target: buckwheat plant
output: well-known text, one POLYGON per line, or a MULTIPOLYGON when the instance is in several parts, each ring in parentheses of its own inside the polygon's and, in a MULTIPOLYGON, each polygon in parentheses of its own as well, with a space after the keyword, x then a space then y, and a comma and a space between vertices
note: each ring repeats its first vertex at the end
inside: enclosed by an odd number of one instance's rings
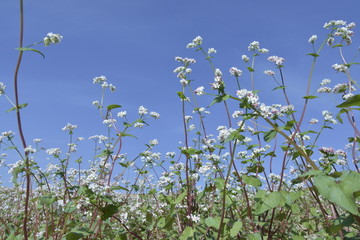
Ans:
POLYGON ((99 113, 99 120, 107 130, 92 136, 78 136, 77 129, 81 127, 71 123, 64 123, 62 130, 68 137, 67 148, 56 146, 46 147, 46 140, 36 138, 30 143, 23 133, 21 111, 27 104, 20 104, 18 89, 18 74, 24 52, 31 51, 44 56, 43 52, 33 47, 43 44, 47 46, 62 42, 62 35, 49 33, 41 41, 23 48, 23 1, 20 0, 20 30, 19 57, 16 65, 14 79, 14 102, 4 82, 0 82, 0 96, 6 98, 15 112, 18 126, 18 131, 3 129, 0 138, 0 167, 7 169, 12 178, 13 187, 0 186, 0 239, 181 239, 358 239, 360 230, 359 198, 360 194, 359 151, 360 133, 356 123, 360 104, 359 86, 351 71, 360 63, 347 60, 345 52, 352 51, 355 23, 347 23, 342 20, 330 21, 323 26, 329 33, 323 37, 312 35, 308 41, 312 61, 302 107, 298 109, 289 95, 286 80, 286 59, 272 54, 257 41, 251 42, 247 48, 248 52, 239 57, 240 64, 223 70, 216 67, 215 54, 221 54, 211 47, 205 49, 203 40, 199 35, 185 47, 200 53, 210 67, 214 79, 206 86, 197 86, 192 74, 199 62, 190 57, 175 57, 179 65, 174 71, 179 81, 179 104, 182 115, 183 138, 178 146, 165 153, 158 152, 155 148, 161 143, 156 139, 147 139, 141 153, 127 152, 123 141, 133 137, 153 120, 158 119, 161 115, 142 106, 133 110, 123 108, 120 104, 108 103, 107 94, 116 94, 116 87, 104 76, 93 77, 92 83, 100 89, 100 97, 91 103, 99 113), (339 54, 339 60, 328 68, 338 73, 343 82, 334 82, 326 78, 314 84, 319 86, 315 95, 310 95, 316 63, 325 47, 339 54), (283 97, 282 103, 266 103, 261 92, 255 88, 256 78, 255 72, 265 73, 263 77, 274 80, 274 91, 283 97), (336 139, 344 148, 330 146, 323 133, 336 134, 336 125, 349 124, 354 133, 346 139, 336 139), (338 105, 320 110, 314 107, 312 112, 318 111, 321 119, 310 116, 311 100, 317 98, 326 98, 329 94, 337 96, 338 105), (91 152, 81 152, 80 144, 89 140, 94 146, 91 152), (257 61, 268 61, 273 65, 272 69, 258 69, 257 61), (44 158, 48 160, 47 166, 40 166, 39 161, 44 158), (211 123, 211 119, 221 123, 214 127, 211 123), (243 88, 249 85, 251 89, 243 88))

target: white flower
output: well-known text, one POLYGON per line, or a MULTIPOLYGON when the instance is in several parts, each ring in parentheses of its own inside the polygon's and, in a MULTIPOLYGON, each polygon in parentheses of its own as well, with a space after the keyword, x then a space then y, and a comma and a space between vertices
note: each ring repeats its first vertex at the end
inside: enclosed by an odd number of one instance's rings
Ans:
POLYGON ((150 111, 150 116, 154 118, 155 119, 159 119, 160 118, 160 114, 156 112, 152 111, 151 113, 150 111))
POLYGON ((139 115, 144 115, 148 113, 148 111, 144 106, 140 106, 138 110, 139 115))
POLYGON ((328 112, 330 111, 325 110, 321 112, 323 113, 322 114, 324 118, 325 122, 329 122, 333 124, 337 124, 337 121, 333 118, 332 113, 328 112))
POLYGON ((275 72, 271 70, 265 70, 264 73, 266 75, 271 76, 275 75, 275 72))
POLYGON ((36 144, 41 142, 43 140, 41 139, 33 139, 33 142, 36 144))
POLYGON ((314 124, 318 123, 319 120, 314 118, 312 118, 309 122, 310 124, 314 124))
POLYGON ((236 131, 236 129, 230 128, 229 129, 225 126, 219 126, 217 129, 218 132, 219 130, 219 135, 217 137, 219 141, 220 139, 220 142, 224 142, 230 135, 232 132, 236 131))
POLYGON ((188 115, 184 117, 185 121, 188 122, 193 119, 193 117, 188 115))
POLYGON ((316 90, 318 91, 316 92, 321 93, 328 93, 332 92, 332 89, 328 87, 322 87, 316 90))
POLYGON ((329 79, 323 79, 320 84, 322 86, 326 85, 331 83, 331 80, 329 79))
POLYGON ((272 62, 273 62, 277 65, 282 65, 285 60, 284 58, 276 56, 271 56, 267 59, 272 62))
POLYGON ((347 94, 346 94, 342 96, 343 100, 347 100, 355 95, 353 93, 349 93, 347 94))
POLYGON ((238 77, 242 75, 242 71, 235 67, 231 67, 229 71, 231 75, 232 75, 236 77, 238 77))
POLYGON ((157 139, 152 139, 154 140, 150 140, 149 143, 150 145, 154 146, 159 144, 159 143, 157 139))
POLYGON ((145 125, 143 123, 137 122, 134 124, 135 129, 136 128, 141 128, 145 125))
POLYGON ((201 86, 197 88, 194 92, 198 95, 199 95, 199 96, 204 94, 204 86, 201 86))
POLYGON ((108 140, 108 137, 107 137, 103 135, 93 135, 95 136, 90 136, 89 139, 92 140, 92 139, 96 140, 100 143, 104 142, 108 140))
POLYGON ((191 64, 197 63, 196 62, 196 60, 191 58, 186 58, 178 57, 179 56, 175 57, 175 60, 182 63, 187 66, 191 64))
POLYGON ((211 53, 216 53, 217 52, 216 49, 212 48, 209 48, 208 51, 208 55, 213 54, 211 53))
POLYGON ((44 44, 45 46, 49 46, 50 44, 54 44, 59 43, 62 39, 63 38, 60 34, 48 33, 44 39, 44 44))
POLYGON ((254 105, 255 106, 259 105, 259 97, 251 91, 249 91, 245 89, 241 89, 240 91, 239 89, 236 93, 239 98, 244 99, 246 98, 248 102, 254 105))
POLYGON ((356 24, 353 22, 352 22, 346 26, 348 27, 346 28, 350 29, 354 28, 356 24))
POLYGON ((105 119, 104 121, 103 119, 103 124, 108 125, 108 127, 112 127, 114 123, 115 124, 116 123, 116 119, 105 119))
POLYGON ((102 82, 104 83, 101 83, 101 87, 104 88, 110 87, 108 86, 110 85, 106 82, 102 82))
POLYGON ((95 106, 99 107, 100 105, 99 101, 94 101, 91 103, 95 106))
POLYGON ((198 222, 200 221, 200 215, 194 215, 192 214, 185 217, 187 218, 193 222, 197 223, 198 222))
POLYGON ((233 118, 237 118, 241 116, 243 113, 243 111, 236 110, 235 112, 234 110, 234 113, 232 115, 233 118))
POLYGON ((317 35, 313 35, 309 38, 308 42, 313 44, 317 39, 317 35))
POLYGON ((202 40, 204 40, 199 36, 197 36, 197 37, 193 39, 191 43, 187 44, 187 46, 185 47, 190 48, 194 48, 200 46, 202 44, 202 40))
POLYGON ((101 83, 100 84, 104 82, 106 82, 107 78, 104 76, 100 76, 93 78, 93 84, 97 83, 101 83))
POLYGON ((50 148, 46 150, 46 153, 50 155, 57 156, 61 154, 61 149, 59 148, 50 148))
POLYGON ((10 129, 10 131, 4 132, 2 132, 2 136, 10 138, 14 136, 15 132, 14 134, 10 129))
POLYGON ((250 60, 248 56, 246 55, 242 55, 242 59, 244 62, 248 62, 250 60))
POLYGON ((125 117, 127 113, 127 111, 121 111, 117 113, 117 117, 125 117))
POLYGON ((346 21, 342 20, 332 20, 329 22, 324 24, 324 28, 328 29, 329 28, 333 26, 346 25, 346 21))
POLYGON ((72 131, 77 128, 77 125, 73 125, 69 123, 64 127, 63 126, 62 130, 65 131, 67 130, 71 132, 72 131))
POLYGON ((260 53, 264 53, 265 54, 269 52, 269 50, 265 48, 262 48, 258 50, 260 53))
POLYGON ((30 145, 28 146, 24 149, 25 153, 29 153, 27 154, 31 153, 29 154, 34 153, 36 152, 36 149, 32 148, 32 146, 30 145))
POLYGON ((249 52, 250 51, 254 51, 259 49, 259 42, 258 41, 254 41, 250 43, 248 47, 249 52))
POLYGON ((113 84, 110 84, 109 87, 110 91, 113 92, 117 89, 116 88, 113 84))
POLYGON ((329 37, 327 40, 327 45, 330 46, 332 45, 335 39, 333 37, 329 37))
POLYGON ((175 152, 167 152, 166 154, 166 158, 174 158, 176 154, 175 152))
POLYGON ((338 72, 347 72, 345 71, 349 68, 345 65, 343 64, 336 64, 332 65, 332 67, 333 68, 338 72))
POLYGON ((222 76, 222 73, 220 69, 215 69, 215 76, 220 77, 222 76))
POLYGON ((185 86, 189 84, 189 81, 183 78, 183 79, 180 80, 181 85, 185 86))
POLYGON ((0 82, 0 96, 4 94, 5 94, 5 89, 6 87, 4 83, 2 82, 0 82))

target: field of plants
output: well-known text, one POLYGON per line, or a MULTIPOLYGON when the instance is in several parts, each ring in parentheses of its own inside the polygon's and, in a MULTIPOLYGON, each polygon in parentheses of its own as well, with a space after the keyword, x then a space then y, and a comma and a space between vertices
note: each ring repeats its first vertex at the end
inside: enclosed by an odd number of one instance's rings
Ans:
POLYGON ((196 54, 197 58, 175 57, 178 67, 173 70, 175 80, 179 81, 179 88, 173 90, 179 99, 178 111, 182 113, 183 140, 177 152, 157 153, 158 139, 150 140, 134 158, 125 154, 124 142, 134 137, 132 130, 147 127, 161 115, 140 105, 136 110, 138 118, 130 119, 120 103, 106 104, 108 94, 116 94, 116 87, 104 76, 95 77, 88 82, 98 86, 101 97, 92 104, 99 114, 95 115, 108 129, 101 135, 95 135, 85 139, 77 135, 77 126, 69 123, 62 129, 68 136, 67 149, 43 148, 41 139, 27 139, 22 127, 26 120, 21 114, 28 104, 21 104, 18 77, 21 70, 23 55, 30 54, 45 55, 38 46, 61 48, 62 36, 56 33, 48 33, 41 41, 31 45, 23 44, 23 4, 20 0, 20 39, 13 83, 0 82, 0 97, 12 105, 9 110, 17 123, 18 129, 3 131, 0 136, 0 167, 6 168, 12 177, 12 186, 0 186, 0 239, 9 240, 76 239, 174 239, 186 240, 193 239, 247 239, 252 240, 275 239, 360 239, 360 213, 359 209, 360 183, 359 157, 360 133, 358 126, 360 105, 359 85, 351 70, 359 67, 358 57, 350 60, 343 54, 344 49, 352 49, 355 23, 342 20, 331 20, 323 26, 329 33, 324 36, 313 35, 309 39, 309 63, 307 89, 302 98, 295 100, 302 102, 302 108, 296 109, 290 99, 284 69, 287 63, 283 57, 268 54, 269 50, 261 47, 258 41, 249 42, 247 53, 238 57, 243 69, 230 66, 225 70, 219 70, 213 60, 217 51, 207 45, 199 35, 186 45, 190 54, 196 54), (310 94, 317 62, 326 47, 343 60, 328 67, 348 80, 334 84, 328 78, 319 82, 316 96, 310 94), (255 83, 254 71, 260 71, 277 86, 272 91, 283 96, 283 104, 276 104, 262 101, 261 93, 254 89, 242 88, 242 79, 255 83), (324 144, 323 133, 333 131, 334 126, 339 124, 351 126, 354 135, 344 139, 336 139, 345 146, 341 150, 324 144), (323 109, 321 120, 307 115, 314 99, 337 94, 339 101, 333 112, 323 109), (199 86, 193 76, 198 64, 206 64, 214 76, 209 86, 199 86), (214 131, 207 125, 213 116, 208 114, 215 106, 222 108, 225 120, 214 131), (87 154, 94 154, 90 164, 86 165, 77 148, 84 141, 91 141, 96 146, 87 154), (57 164, 50 163, 44 168, 37 159, 38 152, 45 154, 57 164), (273 64, 273 69, 261 69, 256 62, 269 61, 273 64), (228 88, 225 80, 230 76, 236 83, 237 89, 228 88), (197 104, 199 98, 208 98, 208 107, 197 104), (21 160, 15 161, 9 157, 15 155, 21 160))

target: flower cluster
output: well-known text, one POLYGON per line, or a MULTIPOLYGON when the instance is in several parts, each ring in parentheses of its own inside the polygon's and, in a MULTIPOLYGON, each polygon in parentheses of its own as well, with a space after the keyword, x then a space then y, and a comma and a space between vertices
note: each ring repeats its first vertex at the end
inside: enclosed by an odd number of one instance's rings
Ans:
POLYGON ((294 110, 294 106, 292 105, 288 105, 282 106, 279 104, 273 104, 270 106, 268 106, 263 103, 262 102, 259 108, 259 109, 263 117, 270 118, 275 118, 280 117, 285 115, 283 114, 291 114, 294 110))
POLYGON ((5 94, 5 89, 6 87, 4 83, 2 82, 0 82, 0 96, 4 94, 5 94))
POLYGON ((62 131, 67 131, 71 132, 78 127, 76 126, 78 125, 73 125, 69 123, 64 127, 63 126, 62 131))
POLYGON ((317 35, 313 35, 309 38, 308 42, 314 44, 317 39, 317 35))
POLYGON ((322 114, 326 123, 327 122, 334 124, 337 124, 337 121, 333 118, 332 113, 328 112, 330 111, 325 110, 321 112, 323 113, 322 114))
POLYGON ((334 64, 333 63, 332 68, 338 72, 347 72, 345 71, 349 68, 344 64, 334 64))
POLYGON ((260 104, 258 95, 251 91, 244 89, 240 89, 242 90, 238 90, 236 93, 239 99, 245 99, 254 106, 258 106, 260 104))
POLYGON ((264 48, 260 48, 260 43, 258 41, 254 41, 250 43, 248 47, 248 51, 254 52, 256 51, 260 53, 268 53, 269 51, 268 49, 264 48))
POLYGON ((198 95, 199 95, 199 96, 204 94, 204 87, 202 86, 198 87, 194 92, 198 95))
POLYGON ((210 83, 212 89, 215 90, 220 90, 218 91, 222 92, 225 86, 225 85, 222 78, 222 73, 220 69, 216 69, 215 71, 214 82, 212 83, 210 83))
POLYGON ((324 24, 324 28, 327 29, 332 28, 333 31, 331 33, 327 41, 328 46, 332 46, 336 36, 342 37, 341 38, 342 40, 346 42, 347 45, 350 45, 352 43, 352 39, 351 38, 354 34, 354 33, 351 29, 355 28, 355 24, 356 23, 352 22, 349 24, 345 23, 347 22, 343 20, 333 20, 329 22, 324 24))
MULTIPOLYGON (((107 78, 104 76, 100 76, 93 78, 93 84, 100 84, 102 88, 109 88, 111 92, 114 92, 116 88, 114 85, 110 84, 107 82, 107 78)), ((96 105, 95 103, 92 104, 96 105)))
POLYGON ((276 56, 271 56, 267 59, 270 61, 275 63, 276 65, 281 66, 285 60, 284 58, 276 56))
POLYGON ((62 39, 63 38, 60 34, 48 33, 44 38, 44 44, 45 46, 49 46, 51 44, 55 44, 59 43, 62 39))
MULTIPOLYGON (((192 42, 186 45, 188 46, 185 47, 190 48, 195 48, 201 46, 203 40, 200 36, 196 36, 198 37, 194 38, 192 42)), ((210 48, 209 51, 210 53, 210 48)), ((216 50, 215 51, 216 53, 216 50)))
POLYGON ((231 67, 229 71, 232 76, 238 77, 242 75, 242 71, 235 67, 231 67))

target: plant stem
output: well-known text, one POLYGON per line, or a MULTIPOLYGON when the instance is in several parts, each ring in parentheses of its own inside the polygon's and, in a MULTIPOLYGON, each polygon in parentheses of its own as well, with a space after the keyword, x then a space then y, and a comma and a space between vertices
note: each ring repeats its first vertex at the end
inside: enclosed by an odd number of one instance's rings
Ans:
MULTIPOLYGON (((14 74, 14 83, 15 99, 16 111, 17 123, 20 136, 23 147, 25 149, 27 145, 25 139, 22 128, 20 110, 19 104, 18 87, 18 75, 22 59, 23 51, 19 51, 18 59, 17 62, 14 74)), ((24 240, 28 240, 27 222, 28 218, 30 191, 30 171, 28 154, 29 153, 25 152, 25 161, 26 183, 26 189, 25 204, 23 224, 23 228, 24 240)), ((20 0, 20 31, 19 44, 19 48, 23 47, 24 22, 23 0, 20 0)))

